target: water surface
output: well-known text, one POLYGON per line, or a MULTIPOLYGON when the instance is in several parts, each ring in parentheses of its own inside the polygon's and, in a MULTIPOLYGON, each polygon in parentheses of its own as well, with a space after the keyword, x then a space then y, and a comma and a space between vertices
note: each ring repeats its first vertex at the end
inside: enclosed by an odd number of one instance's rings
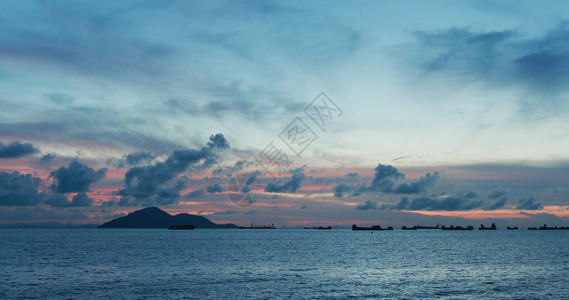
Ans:
POLYGON ((569 231, 479 231, 455 232, 432 230, 409 231, 359 232, 333 229, 328 231, 295 229, 257 230, 212 230, 172 231, 156 229, 51 229, 35 230, 0 229, 0 299, 25 298, 155 299, 164 298, 380 298, 569 298, 566 279, 569 275, 569 231))

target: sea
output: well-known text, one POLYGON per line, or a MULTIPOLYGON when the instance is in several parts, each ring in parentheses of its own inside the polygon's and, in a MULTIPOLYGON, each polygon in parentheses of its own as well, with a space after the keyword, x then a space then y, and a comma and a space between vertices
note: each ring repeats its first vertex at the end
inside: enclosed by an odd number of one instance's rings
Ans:
POLYGON ((569 231, 505 231, 451 231, 429 230, 405 231, 353 231, 346 229, 318 230, 292 229, 259 230, 219 229, 202 229, 173 231, 158 229, 0 229, 0 299, 351 299, 420 299, 437 298, 462 299, 569 299, 569 231))

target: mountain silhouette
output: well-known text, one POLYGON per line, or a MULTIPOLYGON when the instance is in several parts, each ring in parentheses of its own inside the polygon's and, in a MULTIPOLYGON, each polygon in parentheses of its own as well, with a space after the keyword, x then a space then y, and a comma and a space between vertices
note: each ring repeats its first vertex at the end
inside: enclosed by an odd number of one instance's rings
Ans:
POLYGON ((100 225, 98 228, 168 228, 174 225, 193 225, 197 228, 237 228, 237 226, 233 224, 216 224, 204 217, 184 213, 178 214, 173 216, 162 210, 157 207, 149 207, 131 213, 126 216, 118 218, 100 225))

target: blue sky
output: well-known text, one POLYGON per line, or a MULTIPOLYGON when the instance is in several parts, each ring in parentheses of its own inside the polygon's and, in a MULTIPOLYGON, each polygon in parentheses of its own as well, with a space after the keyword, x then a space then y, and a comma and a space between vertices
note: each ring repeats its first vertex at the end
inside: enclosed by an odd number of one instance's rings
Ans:
MULTIPOLYGON (((36 150, 16 158, 0 158, 0 168, 7 173, 34 174, 43 180, 37 189, 48 192, 54 178, 50 173, 77 160, 95 171, 107 168, 107 177, 93 182, 93 187, 75 193, 91 193, 92 205, 56 209, 43 199, 36 207, 14 205, 12 197, 0 207, 5 213, 23 209, 30 219, 46 219, 30 211, 41 209, 64 216, 81 214, 103 217, 116 213, 119 208, 96 211, 107 198, 97 198, 96 191, 103 189, 118 191, 124 188, 124 160, 129 153, 151 153, 147 166, 165 161, 174 150, 201 149, 212 134, 222 133, 232 147, 217 159, 221 166, 230 166, 241 160, 249 160, 273 140, 279 143, 278 134, 323 90, 343 111, 295 161, 295 168, 320 172, 339 185, 338 173, 361 172, 359 184, 372 179, 378 163, 395 166, 407 174, 406 180, 418 180, 427 173, 439 172, 444 185, 425 192, 424 197, 454 192, 463 195, 472 187, 480 194, 503 188, 510 190, 510 208, 517 213, 518 202, 533 197, 536 202, 562 210, 566 204, 568 126, 569 28, 565 2, 497 1, 432 1, 426 2, 336 1, 120 1, 75 2, 61 1, 5 1, 0 14, 0 141, 5 148, 13 143, 28 144, 36 150)), ((328 219, 378 219, 378 215, 364 215, 352 206, 363 203, 398 204, 401 197, 383 194, 354 199, 350 211, 327 207, 322 200, 310 214, 325 222, 327 209, 335 210, 328 219)), ((169 203, 172 210, 210 211, 234 211, 228 221, 242 221, 245 213, 214 201, 200 209, 200 204, 185 206, 176 201, 169 203)), ((184 169, 175 176, 212 177, 201 162, 199 170, 184 169)), ((301 218, 299 212, 264 211, 272 219, 301 218)), ((199 190, 187 182, 182 190, 199 190)), ((298 195, 308 202, 310 192, 298 195)), ((70 203, 76 194, 64 193, 70 203)), ((304 188, 318 183, 304 182, 304 188)))

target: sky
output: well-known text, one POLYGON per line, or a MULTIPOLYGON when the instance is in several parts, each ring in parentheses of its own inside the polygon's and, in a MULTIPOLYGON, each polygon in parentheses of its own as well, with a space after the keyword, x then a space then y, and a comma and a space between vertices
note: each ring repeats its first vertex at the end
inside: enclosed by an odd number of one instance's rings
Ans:
POLYGON ((173 214, 182 212, 202 215, 217 223, 274 223, 279 227, 322 225, 380 224, 393 226, 438 223, 464 225, 494 222, 502 226, 568 225, 569 221, 569 102, 569 28, 568 3, 559 1, 243 1, 3 1, 0 16, 0 224, 54 221, 81 224, 99 224, 151 205, 173 214))

